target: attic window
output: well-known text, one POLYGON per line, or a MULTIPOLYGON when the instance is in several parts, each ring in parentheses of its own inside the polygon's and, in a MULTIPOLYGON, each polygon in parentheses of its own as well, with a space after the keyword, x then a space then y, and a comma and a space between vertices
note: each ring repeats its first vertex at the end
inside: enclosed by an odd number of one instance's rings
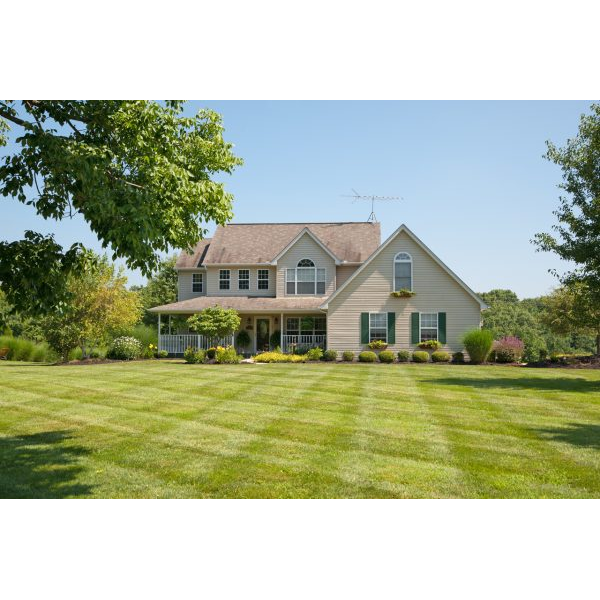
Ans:
POLYGON ((394 291, 398 291, 404 289, 412 291, 413 280, 412 273, 412 259, 411 255, 405 252, 399 252, 394 259, 394 291))

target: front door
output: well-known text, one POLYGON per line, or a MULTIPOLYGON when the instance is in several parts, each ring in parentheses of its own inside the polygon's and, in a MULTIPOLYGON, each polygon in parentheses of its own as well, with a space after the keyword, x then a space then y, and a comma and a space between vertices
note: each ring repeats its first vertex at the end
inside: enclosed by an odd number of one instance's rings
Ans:
POLYGON ((256 352, 269 351, 270 324, 270 319, 266 318, 257 318, 256 323, 256 352))

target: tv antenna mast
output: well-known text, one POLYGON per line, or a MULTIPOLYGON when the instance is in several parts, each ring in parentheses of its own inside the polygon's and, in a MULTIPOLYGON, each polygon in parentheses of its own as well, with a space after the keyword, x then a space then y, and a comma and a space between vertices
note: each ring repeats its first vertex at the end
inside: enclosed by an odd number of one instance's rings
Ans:
POLYGON ((366 200, 371 202, 371 212, 366 222, 377 222, 376 216, 374 210, 375 202, 384 201, 392 201, 401 200, 404 198, 398 197, 383 196, 369 195, 363 195, 359 194, 356 190, 352 189, 354 193, 353 195, 345 195, 345 197, 353 198, 355 202, 361 200, 366 200))

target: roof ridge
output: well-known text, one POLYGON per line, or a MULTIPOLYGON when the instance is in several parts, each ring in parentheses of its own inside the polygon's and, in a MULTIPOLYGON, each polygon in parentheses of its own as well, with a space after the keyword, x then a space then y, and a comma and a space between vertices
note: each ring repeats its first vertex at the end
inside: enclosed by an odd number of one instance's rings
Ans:
POLYGON ((224 226, 241 225, 325 225, 364 224, 380 224, 367 221, 342 221, 340 222, 332 221, 314 222, 308 221, 302 222, 259 222, 237 223, 229 223, 224 226))

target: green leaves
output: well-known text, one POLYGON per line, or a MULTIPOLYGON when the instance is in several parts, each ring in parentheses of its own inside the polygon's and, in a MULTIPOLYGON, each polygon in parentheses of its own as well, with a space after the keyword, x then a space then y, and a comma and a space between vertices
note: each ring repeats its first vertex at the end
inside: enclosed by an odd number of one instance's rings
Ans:
MULTIPOLYGON (((205 222, 225 225, 232 217, 232 195, 226 192, 223 183, 212 180, 215 173, 231 173, 242 161, 233 154, 231 144, 224 141, 222 118, 211 110, 202 110, 192 117, 182 116, 182 101, 170 101, 163 104, 147 101, 23 101, 19 113, 13 103, 0 102, 0 140, 7 121, 22 131, 17 140, 20 150, 0 164, 0 194, 34 206, 40 217, 58 220, 79 212, 101 241, 104 248, 111 248, 113 258, 122 257, 129 267, 149 274, 159 266, 158 254, 174 248, 188 250, 206 234, 205 222)), ((6 247, 0 247, 0 274, 12 269, 10 278, 0 277, 5 291, 22 301, 16 289, 22 280, 26 288, 32 284, 22 262, 10 266, 6 247)), ((37 291, 45 295, 37 308, 50 305, 55 299, 49 285, 37 291)), ((53 246, 54 266, 60 271, 60 249, 53 246)))
POLYGON ((189 327, 194 331, 211 339, 222 338, 233 334, 240 326, 241 320, 237 312, 233 309, 224 309, 216 305, 213 307, 208 307, 198 314, 194 315, 187 320, 189 327))

